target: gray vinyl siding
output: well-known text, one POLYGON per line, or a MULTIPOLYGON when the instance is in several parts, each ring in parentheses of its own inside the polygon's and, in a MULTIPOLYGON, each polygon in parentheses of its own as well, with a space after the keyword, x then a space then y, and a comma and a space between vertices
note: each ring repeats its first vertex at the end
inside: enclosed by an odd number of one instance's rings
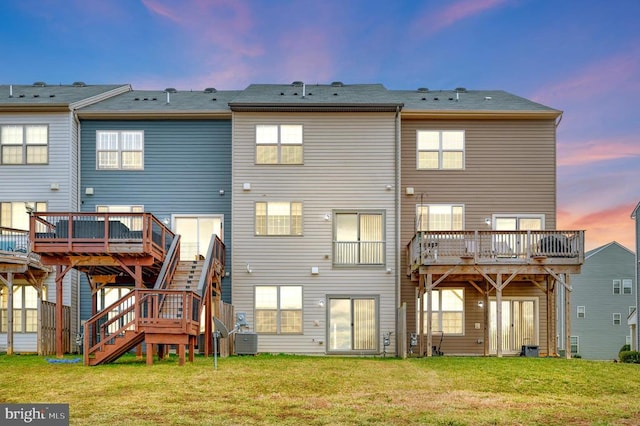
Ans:
MULTIPOLYGON (((381 334, 392 330, 392 343, 395 338, 395 268, 397 248, 395 244, 395 203, 394 180, 395 122, 393 113, 235 113, 233 120, 234 130, 233 173, 233 260, 234 272, 233 299, 236 312, 245 312, 250 326, 254 327, 254 290, 256 285, 299 285, 303 287, 303 333, 298 335, 258 335, 258 348, 260 352, 315 353, 324 354, 327 349, 327 295, 341 295, 345 296, 372 295, 379 297, 379 352, 383 351, 381 334), (333 220, 326 221, 323 216, 342 209, 360 211, 383 211, 385 216, 386 264, 381 267, 332 267, 333 220), (303 165, 255 165, 255 128, 256 124, 303 124, 303 165), (254 206, 257 201, 300 201, 303 209, 303 236, 254 236, 254 206), (319 275, 310 275, 313 266, 319 268, 319 275), (243 183, 251 184, 251 191, 243 190, 243 183), (247 272, 246 264, 251 265, 252 273, 247 272), (325 300, 325 307, 319 305, 319 300, 325 300)), ((395 353, 393 344, 386 352, 395 353)))
POLYGON ((625 343, 630 331, 627 321, 630 306, 635 306, 636 292, 634 262, 635 264, 635 254, 616 243, 612 243, 601 249, 595 249, 591 255, 586 257, 581 274, 572 277, 571 310, 571 336, 579 336, 579 353, 583 358, 590 359, 606 360, 617 359, 619 350, 625 343), (632 279, 632 294, 622 294, 613 294, 613 279, 632 279), (585 306, 585 318, 577 318, 577 306, 585 306), (621 313, 621 325, 613 325, 613 313, 621 313))
MULTIPOLYGON (((162 220, 176 214, 215 214, 224 216, 223 237, 227 252, 226 272, 231 272, 231 121, 226 120, 173 120, 107 121, 89 120, 81 122, 81 211, 95 211, 97 205, 143 205, 146 212, 150 212, 162 220), (134 171, 110 170, 96 170, 96 134, 97 130, 144 130, 144 170, 134 171), (87 187, 94 187, 94 195, 84 195, 87 187), (224 190, 226 194, 220 195, 219 190, 224 190)), ((81 284, 82 297, 81 318, 88 319, 91 313, 91 300, 88 284, 81 284)), ((222 288, 224 301, 231 302, 231 278, 224 278, 222 288)))
MULTIPOLYGON (((464 206, 464 229, 469 230, 488 230, 485 219, 495 214, 544 214, 545 229, 556 229, 556 149, 555 126, 554 120, 451 120, 403 120, 401 134, 401 238, 401 266, 406 269, 407 259, 404 249, 415 233, 416 207, 421 204, 460 204, 464 206), (418 130, 465 130, 465 164, 463 170, 418 170, 416 136, 418 130), (405 193, 407 187, 413 187, 415 195, 411 196, 405 193)), ((446 349, 461 353, 482 353, 482 345, 477 344, 477 336, 482 330, 469 329, 476 320, 468 321, 470 315, 474 315, 473 303, 477 301, 478 292, 470 285, 464 285, 466 295, 472 303, 471 310, 465 310, 465 325, 469 338, 447 339, 446 349)), ((417 284, 402 274, 401 283, 401 302, 407 302, 407 328, 410 333, 417 328, 415 297, 417 284)), ((546 336, 546 299, 540 295, 539 312, 539 336, 546 336)), ((505 288, 504 297, 517 286, 519 292, 530 286, 533 296, 539 293, 533 284, 513 283, 505 288)), ((540 337, 540 345, 546 345, 545 337, 540 337)))
MULTIPOLYGON (((76 209, 76 180, 72 171, 77 169, 74 142, 76 138, 72 115, 68 113, 27 113, 23 114, 0 114, 0 124, 44 124, 48 126, 49 144, 48 151, 48 165, 0 165, 0 182, 11 183, 0 185, 0 201, 46 201, 48 211, 67 211, 76 209), (50 189, 52 183, 58 183, 59 189, 54 191, 50 189)), ((72 336, 75 335, 78 322, 77 306, 78 302, 77 285, 77 274, 72 270, 63 281, 63 304, 71 307, 71 318, 72 336)), ((32 352, 37 351, 35 338, 31 339, 23 336, 19 347, 17 342, 14 350, 32 352), (33 340, 33 348, 27 344, 33 340)), ((48 301, 55 302, 55 272, 52 272, 45 281, 48 301)))

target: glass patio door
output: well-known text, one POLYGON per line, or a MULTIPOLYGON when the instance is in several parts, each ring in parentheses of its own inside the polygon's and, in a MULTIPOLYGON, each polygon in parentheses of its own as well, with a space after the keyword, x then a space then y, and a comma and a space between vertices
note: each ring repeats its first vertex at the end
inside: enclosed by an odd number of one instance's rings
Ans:
POLYGON ((373 352, 378 350, 378 337, 377 298, 353 298, 349 297, 341 298, 329 298, 328 313, 329 318, 328 343, 329 352, 373 352))
POLYGON ((495 299, 490 301, 490 354, 496 354, 498 338, 501 338, 502 348, 502 352, 506 354, 512 353, 513 354, 518 353, 522 350, 522 345, 537 345, 537 311, 536 300, 531 299, 527 300, 513 299, 502 300, 502 307, 501 336, 497 335, 497 304, 495 299))
POLYGON ((212 234, 215 234, 222 240, 223 221, 221 216, 174 216, 174 232, 181 235, 180 246, 180 256, 181 260, 195 260, 200 256, 205 257, 207 253, 212 234))
MULTIPOLYGON (((494 227, 496 231, 535 231, 542 230, 544 225, 543 221, 544 217, 540 215, 508 216, 498 216, 496 215, 494 219, 494 227)), ((499 255, 522 256, 528 252, 527 239, 526 235, 497 234, 494 238, 494 251, 499 255)), ((530 243, 538 243, 533 241, 530 243)))

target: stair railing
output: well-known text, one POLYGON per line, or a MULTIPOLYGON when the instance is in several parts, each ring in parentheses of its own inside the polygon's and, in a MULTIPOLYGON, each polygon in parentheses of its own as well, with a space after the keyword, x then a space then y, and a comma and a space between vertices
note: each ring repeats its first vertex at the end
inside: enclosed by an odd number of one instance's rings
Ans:
POLYGON ((224 275, 226 250, 224 244, 217 235, 213 234, 211 239, 205 259, 197 290, 203 301, 208 300, 206 297, 207 293, 210 289, 215 275, 222 276, 224 275))

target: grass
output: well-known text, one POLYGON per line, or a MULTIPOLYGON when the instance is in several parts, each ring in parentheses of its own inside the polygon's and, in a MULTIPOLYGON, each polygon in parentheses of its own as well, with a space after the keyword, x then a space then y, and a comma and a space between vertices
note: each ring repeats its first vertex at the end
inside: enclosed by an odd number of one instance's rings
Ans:
POLYGON ((218 360, 218 370, 214 369, 212 358, 196 357, 195 362, 178 367, 175 356, 148 367, 133 356, 126 356, 113 364, 88 368, 80 364, 51 364, 43 357, 28 355, 0 356, 0 403, 69 403, 71 424, 146 425, 165 424, 188 425, 221 424, 336 425, 349 424, 438 425, 640 425, 640 365, 545 358, 506 358, 440 357, 402 360, 390 358, 309 357, 282 355, 261 355, 254 357, 231 357, 218 360))

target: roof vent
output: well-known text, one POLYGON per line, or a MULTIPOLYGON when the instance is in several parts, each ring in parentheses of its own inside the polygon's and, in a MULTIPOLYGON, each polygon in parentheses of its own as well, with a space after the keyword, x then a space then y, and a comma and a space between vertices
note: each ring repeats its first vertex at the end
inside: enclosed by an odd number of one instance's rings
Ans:
POLYGON ((331 83, 331 86, 334 87, 342 87, 344 86, 343 82, 339 81, 335 81, 331 83))
POLYGON ((216 89, 212 87, 209 87, 204 89, 204 93, 216 93, 217 91, 216 89))
POLYGON ((437 101, 440 99, 437 97, 432 98, 436 101, 437 101))
POLYGON ((467 91, 467 89, 463 87, 457 87, 455 90, 456 92, 461 93, 466 93, 467 91))
POLYGON ((485 101, 492 100, 492 97, 490 96, 485 96, 484 99, 485 101))
POLYGON ((77 82, 73 82, 72 85, 74 87, 85 87, 87 86, 85 82, 79 81, 75 81, 77 82))
POLYGON ((300 87, 304 84, 303 81, 293 81, 291 85, 295 87, 300 87))
POLYGON ((294 92, 293 95, 296 96, 299 94, 296 92, 294 92))
POLYGON ((177 93, 177 90, 174 88, 166 88, 165 91, 167 93, 177 93))
POLYGON ((430 90, 429 89, 425 87, 421 87, 416 90, 420 93, 426 93, 430 90))
POLYGON ((33 97, 36 98, 40 97, 40 95, 38 94, 34 94, 33 97))
POLYGON ((45 82, 37 81, 39 82, 34 82, 33 85, 35 87, 46 87, 46 83, 45 82))
POLYGON ((51 98, 55 97, 55 94, 50 94, 49 97, 51 98))
POLYGON ((135 96, 134 101, 138 101, 141 99, 137 97, 136 98, 135 96))

